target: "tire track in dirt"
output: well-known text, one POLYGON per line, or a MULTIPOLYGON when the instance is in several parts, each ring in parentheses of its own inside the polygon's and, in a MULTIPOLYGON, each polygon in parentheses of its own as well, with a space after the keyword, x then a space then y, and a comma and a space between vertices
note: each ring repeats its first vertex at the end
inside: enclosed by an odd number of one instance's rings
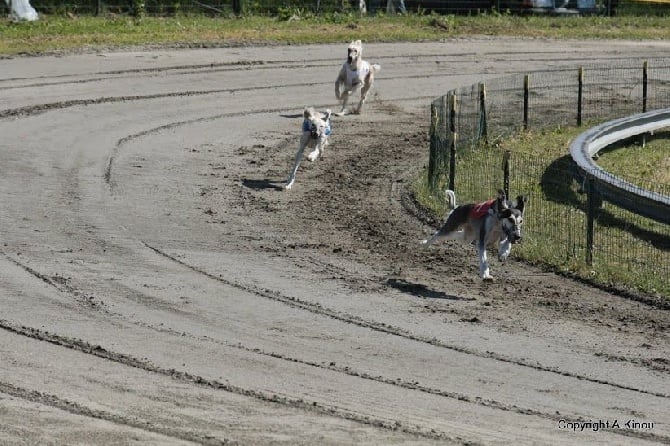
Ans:
MULTIPOLYGON (((244 351, 248 353, 335 372, 362 379, 477 405, 491 409, 544 418, 556 422, 562 420, 578 422, 582 419, 519 406, 463 393, 443 390, 400 379, 371 374, 331 363, 327 365, 236 343, 218 340, 205 336, 197 336, 163 326, 159 327, 129 318, 120 313, 111 312, 89 302, 89 297, 69 286, 59 276, 51 277, 43 274, 3 253, 4 257, 39 280, 73 297, 91 310, 100 311, 111 317, 116 317, 138 326, 158 332, 181 336, 187 336, 200 342, 208 342, 244 351)), ((143 242, 146 247, 160 256, 216 281, 258 296, 280 302, 296 308, 358 326, 474 356, 505 362, 542 371, 664 398, 668 396, 564 372, 526 363, 489 352, 484 353, 447 344, 440 341, 419 336, 403 329, 341 313, 310 302, 283 295, 275 291, 260 288, 219 277, 193 266, 143 242)), ((127 366, 170 377, 175 379, 279 404, 312 410, 317 403, 307 403, 300 399, 293 399, 222 383, 196 375, 160 367, 126 354, 111 351, 99 345, 92 345, 86 341, 67 337, 0 319, 0 328, 16 334, 109 360, 127 366)), ((0 382, 0 391, 11 395, 65 410, 71 413, 110 421, 185 440, 199 442, 203 444, 228 444, 227 440, 222 441, 202 438, 190 433, 153 428, 141 422, 131 420, 125 422, 123 417, 88 408, 55 396, 19 388, 10 384, 0 382)), ((369 416, 352 417, 338 413, 331 408, 322 408, 325 414, 380 427, 396 430, 397 425, 381 420, 370 420, 369 416)), ((625 429, 606 430, 619 435, 652 440, 670 444, 670 437, 625 429)), ((426 437, 426 431, 402 428, 403 432, 426 437)), ((448 438, 441 434, 435 437, 433 432, 426 438, 439 439, 448 438)))
MULTIPOLYGON (((276 85, 260 87, 246 87, 227 89, 196 90, 175 92, 161 93, 146 95, 113 96, 90 99, 78 99, 33 105, 11 109, 0 110, 0 119, 23 117, 32 116, 50 111, 65 109, 70 107, 96 105, 110 103, 126 102, 178 97, 187 97, 226 93, 234 93, 250 91, 272 90, 278 88, 302 88, 309 86, 330 85, 330 82, 317 82, 309 84, 301 83, 296 84, 276 85)), ((268 112, 286 111, 286 107, 279 109, 251 110, 231 115, 237 116, 268 112)), ((406 97, 400 99, 396 99, 397 102, 410 101, 433 98, 433 94, 424 96, 406 97)), ((332 103, 314 104, 315 107, 323 107, 332 106, 332 103)), ((397 77, 397 79, 413 78, 421 78, 421 76, 407 76, 403 77, 397 77)))
MULTIPOLYGON (((300 398, 292 398, 271 393, 244 388, 175 369, 160 367, 132 356, 111 351, 99 345, 93 345, 85 341, 62 336, 34 328, 13 324, 12 322, 0 319, 0 328, 12 333, 77 351, 128 366, 164 376, 190 384, 244 396, 268 403, 272 403, 351 421, 378 428, 401 432, 423 438, 437 440, 448 440, 456 442, 463 441, 436 430, 407 425, 394 421, 389 421, 354 412, 335 406, 324 405, 314 401, 310 402, 300 398)), ((15 396, 65 409, 76 414, 100 418, 134 427, 142 426, 144 424, 130 421, 126 424, 123 418, 110 415, 108 419, 103 412, 97 413, 75 403, 70 403, 49 394, 45 399, 40 398, 41 393, 28 390, 19 390, 11 393, 12 385, 0 382, 0 392, 9 393, 15 396)), ((182 438, 180 433, 170 433, 171 437, 182 438)), ((197 436, 185 439, 193 441, 197 436)), ((297 361, 286 359, 291 362, 297 361)))
POLYGON ((494 360, 540 371, 621 389, 663 398, 670 399, 670 395, 660 392, 655 392, 619 384, 605 380, 593 378, 558 369, 530 363, 521 359, 510 358, 493 352, 482 352, 447 343, 434 338, 430 338, 415 334, 399 327, 395 327, 384 323, 365 319, 325 307, 320 304, 285 295, 277 291, 261 288, 248 284, 244 284, 212 274, 175 257, 145 242, 141 242, 148 248, 160 256, 209 278, 235 288, 303 310, 343 322, 404 338, 410 340, 427 344, 466 354, 494 360))
MULTIPOLYGON (((256 349, 251 345, 244 345, 240 344, 234 345, 229 345, 229 341, 225 339, 221 340, 216 340, 198 337, 194 332, 185 335, 199 342, 213 342, 228 347, 238 348, 247 352, 269 357, 277 358, 283 361, 290 362, 296 362, 309 367, 316 367, 321 369, 334 371, 351 376, 358 376, 362 379, 366 379, 377 382, 396 386, 396 389, 402 388, 427 393, 461 401, 466 401, 484 407, 492 407, 501 411, 508 411, 523 414, 528 413, 529 415, 546 416, 552 416, 552 413, 544 414, 536 409, 532 403, 524 403, 523 400, 516 405, 497 401, 497 394, 490 395, 488 399, 482 400, 476 396, 479 392, 474 388, 466 388, 464 394, 459 393, 461 389, 456 387, 455 392, 450 392, 440 389, 441 384, 425 386, 420 385, 411 381, 411 376, 401 381, 391 382, 386 382, 394 380, 383 374, 379 376, 369 376, 359 370, 365 370, 363 366, 353 369, 349 369, 345 367, 340 367, 333 364, 332 366, 326 363, 321 364, 295 357, 293 353, 282 354, 267 350, 273 350, 276 348, 272 347, 265 349, 256 349), (525 405, 530 406, 531 410, 523 407, 525 405), (532 413, 534 410, 537 414, 532 413), (528 410, 531 412, 523 412, 528 410)), ((403 337, 405 339, 414 340, 429 345, 435 345, 432 338, 418 336, 419 339, 412 339, 411 336, 416 336, 411 330, 407 330, 397 327, 404 327, 400 322, 396 325, 391 325, 381 324, 373 320, 366 320, 366 318, 357 318, 355 310, 353 315, 346 311, 338 310, 338 307, 330 308, 323 307, 314 302, 302 301, 291 296, 290 290, 287 295, 272 289, 268 289, 261 287, 256 287, 252 284, 241 281, 237 281, 232 284, 221 281, 222 278, 216 278, 216 279, 228 286, 232 286, 238 289, 253 293, 260 297, 272 300, 276 302, 278 301, 285 305, 315 314, 318 314, 323 317, 328 317, 342 322, 346 324, 353 324, 365 328, 385 333, 396 332, 392 335, 403 337), (328 313, 333 311, 333 315, 328 313)), ((72 295, 76 300, 84 306, 88 306, 88 308, 83 308, 84 311, 103 311, 107 310, 103 307, 88 304, 86 300, 90 297, 83 293, 68 285, 67 280, 63 277, 56 275, 47 276, 32 268, 26 266, 25 271, 29 273, 37 279, 51 286, 55 287, 60 291, 64 293, 68 293, 68 296, 72 295)), ((356 276, 355 271, 350 271, 344 270, 337 270, 337 274, 342 275, 342 281, 355 283, 354 279, 368 284, 374 281, 377 288, 386 286, 378 281, 379 277, 361 276, 356 276)), ((133 138, 141 137, 145 135, 149 135, 153 132, 159 132, 165 129, 180 125, 188 125, 188 122, 181 123, 176 122, 135 134, 118 140, 117 149, 122 147, 125 142, 129 141, 133 138)), ((533 362, 533 358, 531 355, 531 359, 521 359, 522 362, 528 362, 532 368, 545 372, 553 373, 559 376, 566 376, 580 380, 585 378, 579 373, 572 375, 562 373, 560 364, 557 368, 545 367, 546 370, 536 368, 538 364, 533 362)), ((471 352, 464 350, 458 350, 458 346, 451 346, 447 344, 437 346, 449 349, 484 358, 490 358, 497 353, 489 352, 484 348, 475 346, 471 352)), ((154 330, 166 333, 173 333, 170 328, 153 326, 149 323, 144 322, 140 320, 134 321, 130 320, 124 315, 119 316, 115 313, 108 312, 109 316, 116 317, 121 317, 133 324, 154 330)), ((209 383, 204 382, 205 378, 194 375, 186 375, 183 381, 193 383, 213 388, 218 388, 216 380, 209 383)), ((419 278, 414 277, 416 283, 411 282, 413 277, 398 275, 402 278, 408 278, 409 287, 413 290, 412 286, 420 286, 424 284, 435 285, 435 282, 430 282, 431 278, 430 279, 427 274, 418 276, 419 278)), ((90 355, 103 354, 100 346, 82 344, 74 347, 79 351, 88 350, 90 355)), ((163 251, 161 248, 161 242, 151 242, 155 245, 151 246, 145 243, 145 247, 152 250, 156 254, 164 257, 169 256, 171 251, 163 251)), ((280 392, 273 386, 262 395, 258 396, 259 400, 270 402, 276 402, 272 399, 275 398, 274 392, 280 392)), ((387 423, 388 429, 393 431, 397 427, 392 421, 382 415, 382 417, 374 418, 373 422, 387 423)), ((648 438, 663 443, 668 443, 668 439, 663 436, 644 436, 638 433, 637 438, 648 438)), ((104 180, 112 187, 112 173, 113 155, 109 160, 108 167, 109 165, 108 175, 104 180)), ((327 251, 330 252, 333 248, 328 244, 322 244, 316 243, 317 251, 322 251, 318 254, 323 254, 327 251)), ((370 226, 370 230, 377 230, 384 227, 379 225, 375 227, 376 221, 372 218, 363 222, 370 226)), ((515 356, 513 353, 506 356, 498 354, 503 362, 515 363, 515 356)), ((406 264, 413 266, 428 266, 428 261, 419 261, 415 258, 406 264)), ((463 261, 452 261, 451 267, 455 270, 459 270, 462 275, 463 268, 463 261)), ((662 392, 655 393, 651 392, 642 392, 655 397, 669 398, 667 394, 662 392)), ((204 274, 211 279, 215 278, 215 274, 208 273, 208 267, 204 266, 199 273, 204 274)), ((172 361, 167 361, 163 367, 161 372, 156 373, 170 372, 172 361)), ((188 265, 178 260, 180 258, 178 255, 176 260, 172 258, 191 271, 195 271, 192 265, 188 265)), ((368 247, 367 242, 361 242, 355 247, 363 251, 368 247)), ((384 138, 384 134, 379 132, 371 132, 370 135, 376 138, 384 138)), ((8 327, 21 328, 17 322, 9 322, 5 321, 8 327)), ((128 96, 128 101, 143 100, 142 96, 128 96)), ((319 409, 324 411, 320 413, 328 413, 330 406, 323 406, 319 403, 319 409)), ((433 261, 445 260, 446 255, 437 256, 433 255, 433 261)), ((112 356, 118 356, 119 359, 123 360, 122 353, 116 352, 108 352, 112 356)), ((166 94, 172 94, 176 96, 188 96, 189 92, 181 92, 177 94, 171 92, 166 94)), ((51 336, 58 336, 45 332, 41 332, 39 336, 47 338, 51 336)), ((621 359, 610 356, 603 356, 603 362, 612 359, 621 360, 621 359)), ((190 92, 191 93, 202 95, 209 94, 205 90, 190 92)), ((203 117, 196 120, 191 120, 191 122, 198 122, 198 120, 216 119, 216 117, 203 117)), ((316 268, 327 268, 333 265, 325 262, 316 268)), ((366 417, 360 415, 357 421, 362 423, 366 423, 366 417)), ((384 212, 383 206, 377 206, 374 212, 384 212)), ((109 98, 98 98, 103 100, 118 101, 113 96, 109 98)), ((355 232, 360 230, 361 226, 356 225, 351 229, 355 232)), ((438 271, 443 272, 450 269, 449 267, 440 267, 438 271)), ((307 262, 308 258, 303 253, 302 257, 296 257, 307 262)), ((543 297, 539 292, 531 296, 531 298, 543 297)), ((605 382, 590 380, 593 383, 610 385, 605 382)), ((365 414, 365 410, 354 410, 356 414, 365 414)), ((244 392, 248 386, 244 385, 239 388, 240 392, 244 392)), ((277 248, 279 253, 283 252, 281 244, 274 247, 277 248)), ((313 409, 307 402, 307 406, 303 410, 309 411, 313 409)), ((358 184, 359 191, 369 189, 369 187, 362 187, 358 184)), ((372 250, 369 258, 380 253, 372 250)), ((443 438, 441 437, 427 435, 422 438, 443 438)), ((136 358, 127 356, 128 361, 132 363, 136 358)), ((244 111, 244 115, 254 114, 254 111, 244 111)), ((289 399, 285 406, 291 406, 293 400, 289 399)), ((249 343, 260 342, 250 337, 249 343)), ((333 417, 346 418, 346 417, 336 413, 333 417)), ((376 187, 378 183, 370 182, 369 186, 376 187)), ((619 386, 615 388, 633 390, 627 387, 619 386)), ((103 152, 101 159, 104 163, 106 154, 103 152)), ((218 70, 213 71, 230 71, 224 67, 218 70)), ((258 69, 269 68, 269 66, 257 66, 258 69)), ((383 237, 374 237, 376 241, 383 240, 383 237)), ((314 186, 308 182, 305 182, 306 187, 314 186)), ((342 199, 343 195, 338 193, 337 199, 342 199)), ((644 390, 645 384, 640 382, 640 387, 644 390)), ((25 328, 26 333, 30 333, 31 328, 25 328)), ((297 256, 301 255, 301 251, 296 251, 295 254, 297 256)), ((442 290, 442 287, 435 286, 435 290, 442 290)), ((39 327, 38 323, 33 324, 30 318, 30 324, 39 327)), ((19 391, 31 392, 27 389, 19 389, 19 391)), ((415 78, 419 76, 406 76, 405 78, 415 78)), ((393 238, 397 238, 397 233, 392 233, 393 238)), ((152 311, 156 309, 149 306, 148 310, 152 311)), ((232 91, 244 91, 244 89, 229 90, 232 91)), ((328 164, 323 166, 319 165, 319 171, 328 164)), ((345 205, 341 205, 341 210, 345 210, 345 205)), ((140 364, 140 368, 145 370, 144 365, 140 364)), ((633 382, 632 387, 636 387, 635 381, 630 381, 633 382)), ((400 286, 395 288, 403 292, 400 286)), ((331 180, 327 178, 327 182, 332 184, 331 180)), ((259 88, 258 91, 264 91, 264 88, 259 88)), ((283 110, 269 111, 273 113, 283 110)), ((430 305, 438 305, 431 301, 430 305)), ((514 284, 513 286, 521 287, 521 285, 514 284)), ((412 231, 417 228, 412 225, 412 231)), ((300 83, 301 88, 306 84, 300 83)), ((403 238, 412 237, 410 234, 403 238)), ((310 210, 306 206, 303 210, 310 210)), ((144 237, 137 237, 138 241, 144 237)), ((241 115, 236 113, 230 116, 241 115)), ((98 167, 101 172, 104 168, 98 167)), ((408 429, 413 429, 410 424, 408 429)), ((457 441, 462 441, 458 436, 457 441)), ((237 70, 237 68, 231 68, 231 70, 237 70)), ((23 115, 17 114, 17 118, 23 115)), ((141 247, 138 251, 144 251, 141 247)), ((69 339, 63 339, 64 343, 69 339)), ((41 112, 36 109, 35 113, 41 112)), ((524 364, 516 364, 518 365, 527 366, 524 364)), ((139 354, 136 356, 140 357, 143 355, 139 354)), ((337 262, 343 259, 338 258, 337 262)), ((302 355, 299 352, 296 356, 302 355)), ((253 203, 249 206, 253 208, 253 203)), ((362 229, 367 230, 367 226, 362 229)), ((39 270, 39 265, 35 267, 39 270)), ((532 303, 532 298, 528 300, 532 303)), ((522 306, 522 310, 527 307, 522 306)), ((347 413, 348 409, 343 409, 347 413)), ((437 434, 441 435, 443 433, 439 432, 437 434)), ((461 434, 454 433, 456 436, 461 434)), ((325 82, 322 84, 331 84, 325 82)), ((245 91, 250 91, 253 89, 249 89, 245 91)), ((127 132, 121 132, 122 135, 127 132)), ((387 141, 392 140, 389 137, 387 141)), ((494 306, 497 304, 494 300, 494 306)), ((550 375, 544 375, 546 378, 550 375)), ((628 435, 626 432, 622 435, 628 435)), ((310 84, 313 85, 321 85, 319 84, 310 84)), ((65 103, 69 101, 61 101, 65 103)), ((212 288, 216 289, 216 285, 212 288)), ((31 387, 30 383, 27 387, 31 387)), ((453 432, 445 430, 449 433, 453 432)), ((313 64, 316 66, 319 64, 313 64)), ((112 139, 112 145, 114 140, 112 139)), ((97 235, 99 238, 101 235, 97 235)), ((614 381, 612 384, 616 384, 614 381)), ((63 401, 68 402, 65 399, 63 401)))
MULTIPOLYGON (((189 74, 186 70, 193 70, 192 75, 206 69, 209 74, 219 71, 243 71, 252 66, 256 69, 274 69, 289 68, 302 69, 322 67, 342 61, 338 59, 316 59, 309 62, 271 61, 255 61, 185 65, 104 71, 96 74, 95 78, 58 82, 43 82, 14 86, 0 87, 1 90, 42 87, 48 87, 59 85, 80 84, 119 79, 119 75, 129 75, 147 73, 164 73, 174 71, 180 71, 189 74)), ((199 96, 213 94, 268 90, 286 88, 300 88, 332 85, 331 81, 324 82, 303 82, 291 84, 274 84, 261 86, 172 92, 143 95, 118 96, 89 99, 78 99, 33 105, 11 109, 0 110, 0 119, 22 116, 30 116, 52 110, 66 109, 70 107, 175 97, 199 96)), ((434 58, 443 58, 451 65, 459 63, 459 59, 454 60, 453 55, 439 54, 428 54, 410 55, 413 61, 425 60, 438 63, 434 58)), ((378 80, 424 79, 426 74, 397 76, 380 76, 378 80)), ((375 57, 375 60, 385 61, 400 60, 403 64, 409 55, 382 56, 375 57)), ((535 59, 536 63, 547 59, 556 62, 573 60, 569 58, 548 57, 535 59)), ((459 72, 433 73, 432 77, 437 78, 442 77, 447 78, 452 77, 459 72)), ((434 99, 438 93, 405 99, 403 100, 434 99)), ((468 53, 458 55, 467 61, 473 57, 482 57, 482 54, 468 53)), ((63 75, 39 78, 53 78, 70 77, 74 75, 63 75)), ((9 78, 1 81, 15 81, 22 78, 9 78)), ((547 54, 540 52, 529 52, 524 54, 547 54)), ((604 61, 613 59, 607 56, 604 61)), ((522 69, 517 73, 524 73, 522 69)), ((519 60, 525 60, 521 56, 519 60)))
MULTIPOLYGON (((0 79, 0 90, 87 83, 120 78, 138 74, 161 74, 175 72, 182 74, 195 74, 204 71, 208 73, 242 71, 252 68, 255 70, 296 69, 300 70, 328 66, 342 62, 342 59, 324 58, 312 58, 308 60, 298 61, 288 59, 282 60, 254 60, 227 62, 216 62, 200 64, 190 64, 100 71, 93 74, 95 77, 85 79, 67 80, 52 82, 36 82, 13 86, 2 86, 2 83, 34 79, 64 79, 80 76, 71 74, 40 76, 28 78, 19 77, 0 79)), ((457 54, 438 53, 440 52, 417 54, 404 53, 393 55, 378 55, 374 57, 375 61, 391 62, 396 60, 404 64, 409 58, 414 62, 430 62, 441 63, 443 59, 451 65, 462 63, 469 63, 473 57, 500 56, 500 52, 493 52, 487 53, 464 52, 457 54)), ((544 51, 523 51, 525 52, 504 53, 505 61, 528 63, 528 57, 535 55, 542 55, 546 57, 533 57, 533 62, 549 62, 556 63, 573 61, 574 57, 562 57, 554 55, 549 55, 544 51)), ((597 56, 592 59, 591 63, 602 63, 621 58, 616 56, 597 56)), ((387 79, 390 77, 380 77, 380 79, 387 79)), ((418 78, 423 76, 411 76, 418 78)))
POLYGON ((167 437, 177 439, 209 446, 219 446, 232 444, 230 440, 224 439, 207 438, 193 433, 176 429, 162 428, 150 425, 151 423, 114 414, 103 410, 93 409, 69 400, 63 399, 55 395, 23 388, 7 383, 0 382, 0 393, 58 409, 76 415, 91 418, 103 420, 119 425, 135 428, 143 431, 161 435, 167 437))
MULTIPOLYGON (((457 441, 462 441, 434 429, 429 431, 423 428, 408 426, 400 422, 376 419, 366 415, 361 415, 333 406, 321 405, 317 403, 239 387, 185 372, 159 367, 129 355, 114 352, 97 345, 92 345, 88 342, 58 335, 30 327, 19 326, 8 321, 0 319, 0 328, 15 334, 74 350, 126 366, 169 377, 178 381, 249 397, 262 401, 322 414, 360 423, 374 427, 398 431, 428 439, 457 441)), ((505 404, 497 401, 429 387, 406 381, 379 376, 375 376, 346 367, 338 367, 333 364, 326 366, 320 364, 237 344, 225 343, 206 337, 197 337, 200 342, 214 342, 255 354, 269 357, 320 369, 328 370, 363 379, 473 404, 488 408, 530 416, 536 416, 556 422, 561 421, 577 423, 584 419, 505 404)), ((0 392, 30 401, 48 405, 77 415, 100 419, 179 439, 196 442, 206 445, 230 444, 230 440, 222 440, 173 429, 157 428, 150 423, 97 410, 42 392, 20 388, 11 384, 0 382, 0 392)), ((670 437, 628 429, 601 429, 608 432, 623 436, 654 441, 665 444, 670 444, 670 437)), ((155 330, 174 334, 185 335, 163 328, 155 330)))
MULTIPOLYGON (((177 121, 149 129, 143 131, 132 135, 127 136, 118 140, 110 156, 109 156, 103 176, 106 183, 114 190, 114 184, 112 178, 112 171, 114 162, 119 152, 125 144, 140 138, 182 126, 221 119, 259 114, 276 113, 285 112, 286 108, 273 108, 269 109, 257 109, 248 111, 224 113, 220 114, 182 121, 177 121)), ((418 97, 410 97, 395 101, 393 102, 413 101, 428 98, 420 96, 418 97)), ((330 104, 315 104, 314 107, 319 108, 327 108, 330 104)))

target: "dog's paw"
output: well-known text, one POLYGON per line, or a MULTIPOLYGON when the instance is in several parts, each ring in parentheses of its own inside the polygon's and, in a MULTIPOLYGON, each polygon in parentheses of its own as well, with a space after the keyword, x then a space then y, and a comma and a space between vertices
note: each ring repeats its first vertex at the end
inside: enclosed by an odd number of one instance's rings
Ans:
POLYGON ((482 277, 482 280, 486 282, 493 282, 494 280, 494 279, 491 275, 487 275, 482 277))
POLYGON ((291 189, 294 183, 294 181, 290 181, 285 184, 283 188, 286 192, 287 191, 291 189))
POLYGON ((423 239, 419 244, 422 249, 428 249, 430 248, 432 244, 432 240, 430 239, 423 239))

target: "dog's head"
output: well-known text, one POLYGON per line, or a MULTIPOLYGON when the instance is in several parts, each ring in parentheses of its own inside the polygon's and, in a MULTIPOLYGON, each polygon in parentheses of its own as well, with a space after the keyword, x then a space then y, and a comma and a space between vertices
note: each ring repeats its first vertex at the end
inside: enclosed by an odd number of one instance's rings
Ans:
POLYGON ((305 107, 303 114, 304 118, 303 131, 310 131, 313 138, 327 137, 330 133, 330 128, 331 110, 327 109, 325 113, 318 112, 312 107, 305 107))
POLYGON ((355 68, 358 64, 362 57, 362 40, 356 40, 349 43, 347 54, 347 62, 351 68, 355 68))
POLYGON ((500 222, 502 231, 506 237, 512 244, 522 240, 521 229, 523 222, 523 218, 525 205, 528 200, 526 196, 520 195, 513 202, 507 201, 504 191, 499 190, 497 199, 493 210, 500 222))

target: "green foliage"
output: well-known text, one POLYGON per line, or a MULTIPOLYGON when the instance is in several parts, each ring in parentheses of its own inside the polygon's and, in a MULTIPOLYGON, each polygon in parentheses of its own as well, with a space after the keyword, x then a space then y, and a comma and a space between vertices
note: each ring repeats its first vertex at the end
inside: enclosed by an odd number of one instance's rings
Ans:
POLYGON ((636 184, 644 184, 647 189, 654 190, 670 196, 670 132, 658 132, 653 135, 644 135, 644 140, 640 138, 634 138, 626 144, 614 146, 601 151, 597 163, 606 170, 619 177, 636 184))
MULTIPOLYGON (((600 38, 604 36, 613 39, 670 39, 670 17, 522 17, 513 15, 488 13, 475 16, 462 16, 413 13, 402 15, 361 16, 349 3, 333 0, 321 3, 318 12, 311 3, 284 3, 282 7, 268 12, 268 4, 261 0, 244 2, 246 12, 241 18, 229 18, 232 6, 206 7, 199 3, 202 12, 218 16, 189 15, 189 26, 183 26, 184 6, 176 0, 157 1, 133 0, 133 4, 125 2, 126 12, 142 18, 141 22, 131 22, 132 28, 123 28, 126 16, 75 16, 71 13, 82 13, 81 7, 74 5, 50 15, 40 11, 40 21, 14 24, 5 18, 0 20, 0 56, 21 53, 34 53, 85 47, 89 48, 152 44, 202 44, 215 45, 228 41, 243 41, 248 44, 268 42, 299 44, 318 42, 326 43, 339 42, 354 35, 368 42, 419 41, 471 35, 498 35, 561 38, 600 38), (271 17, 254 15, 259 13, 276 14, 271 17), (158 17, 151 15, 157 13, 171 17, 158 17)), ((116 12, 124 13, 123 9, 117 8, 116 12)))

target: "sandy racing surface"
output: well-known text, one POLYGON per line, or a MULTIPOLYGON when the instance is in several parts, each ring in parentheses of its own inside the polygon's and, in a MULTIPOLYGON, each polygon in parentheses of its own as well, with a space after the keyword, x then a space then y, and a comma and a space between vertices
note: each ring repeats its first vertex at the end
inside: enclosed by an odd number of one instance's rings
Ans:
POLYGON ((4 59, 0 65, 0 444, 291 444, 670 444, 670 315, 667 306, 617 296, 513 261, 491 264, 495 283, 481 283, 473 250, 453 244, 421 250, 418 244, 437 224, 411 205, 405 188, 428 161, 427 120, 429 100, 455 87, 506 74, 617 59, 667 56, 669 43, 556 42, 543 40, 475 39, 439 43, 366 45, 364 56, 383 66, 366 114, 335 119, 327 155, 315 163, 303 162, 292 191, 279 190, 295 155, 303 105, 335 108, 333 84, 347 45, 144 51, 4 59))

